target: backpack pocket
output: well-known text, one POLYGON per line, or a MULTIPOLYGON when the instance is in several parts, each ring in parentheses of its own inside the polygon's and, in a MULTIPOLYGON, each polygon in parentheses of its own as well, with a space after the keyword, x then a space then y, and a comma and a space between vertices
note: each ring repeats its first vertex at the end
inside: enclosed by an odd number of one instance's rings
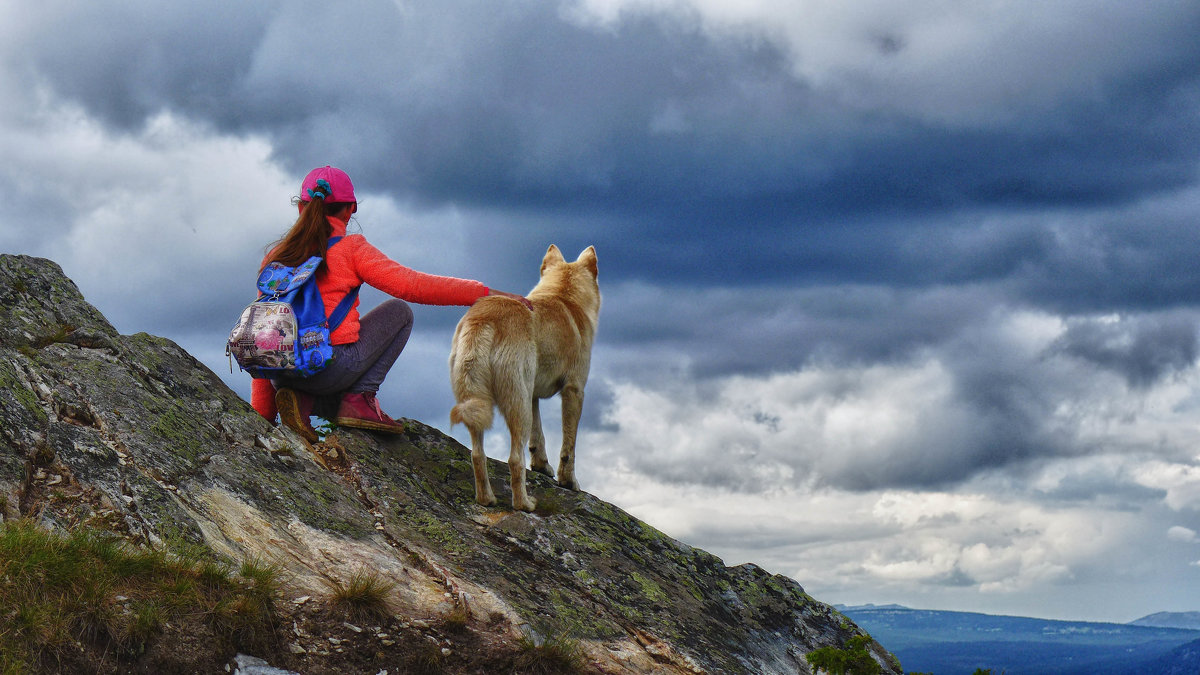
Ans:
POLYGON ((252 304, 245 309, 230 335, 228 349, 240 367, 253 373, 256 369, 289 370, 295 367, 296 359, 295 349, 298 332, 296 318, 291 305, 285 302, 260 301, 252 304))

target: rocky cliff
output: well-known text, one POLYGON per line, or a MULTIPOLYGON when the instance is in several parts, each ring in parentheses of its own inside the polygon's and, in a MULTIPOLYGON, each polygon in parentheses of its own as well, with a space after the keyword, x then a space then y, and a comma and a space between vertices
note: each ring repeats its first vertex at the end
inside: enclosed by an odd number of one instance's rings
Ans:
MULTIPOLYGON (((861 631, 840 613, 808 596, 797 582, 750 565, 727 567, 717 557, 682 543, 587 493, 562 490, 538 473, 528 475, 540 509, 533 515, 474 504, 469 450, 438 431, 411 419, 405 436, 381 436, 339 429, 314 446, 262 419, 213 373, 169 340, 144 334, 121 335, 82 296, 56 264, 40 258, 0 255, 0 509, 5 520, 27 518, 51 528, 103 527, 150 548, 185 539, 232 560, 263 559, 283 571, 278 634, 261 655, 274 666, 300 672, 405 672, 399 660, 416 641, 439 646, 437 669, 443 672, 509 672, 515 646, 567 635, 586 653, 584 673, 807 673, 806 653, 821 646, 841 646, 861 631), (365 569, 395 584, 388 598, 391 619, 356 625, 327 610, 331 588, 365 569)), ((170 659, 200 658, 194 648, 152 650, 164 671, 170 659)), ((899 664, 874 642, 871 652, 885 673, 900 673, 899 664)), ((220 645, 203 658, 212 666, 230 662, 236 646, 220 645)), ((134 661, 112 665, 114 672, 148 672, 157 667, 134 661)), ((493 478, 500 504, 508 504, 506 481, 493 478)), ((166 630, 158 640, 183 639, 166 630)), ((507 475, 497 461, 492 477, 507 475)))

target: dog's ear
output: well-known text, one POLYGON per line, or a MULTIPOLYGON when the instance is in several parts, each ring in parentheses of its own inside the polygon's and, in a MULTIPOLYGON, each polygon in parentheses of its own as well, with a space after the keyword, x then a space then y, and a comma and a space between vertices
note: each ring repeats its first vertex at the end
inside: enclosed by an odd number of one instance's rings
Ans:
POLYGON ((590 246, 580 254, 576 262, 582 262, 589 270, 594 278, 598 276, 598 266, 596 253, 593 246, 590 246))
POLYGON ((551 244, 548 249, 544 257, 541 267, 541 274, 544 274, 548 267, 552 265, 566 262, 560 250, 555 245, 551 244))

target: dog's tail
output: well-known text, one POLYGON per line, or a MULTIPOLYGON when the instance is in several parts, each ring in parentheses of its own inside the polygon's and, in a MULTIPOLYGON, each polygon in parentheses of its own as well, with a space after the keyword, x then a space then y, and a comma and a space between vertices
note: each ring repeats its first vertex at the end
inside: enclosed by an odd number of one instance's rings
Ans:
POLYGON ((482 398, 470 398, 459 403, 452 408, 450 414, 451 425, 462 423, 470 429, 484 430, 491 427, 493 420, 493 404, 491 400, 482 398))
POLYGON ((464 330, 464 323, 469 319, 464 319, 455 332, 449 362, 451 385, 457 404, 451 409, 450 416, 451 425, 462 423, 472 430, 488 430, 493 422, 493 409, 494 403, 490 386, 492 378, 492 366, 490 356, 494 334, 490 326, 481 326, 474 330, 464 330))

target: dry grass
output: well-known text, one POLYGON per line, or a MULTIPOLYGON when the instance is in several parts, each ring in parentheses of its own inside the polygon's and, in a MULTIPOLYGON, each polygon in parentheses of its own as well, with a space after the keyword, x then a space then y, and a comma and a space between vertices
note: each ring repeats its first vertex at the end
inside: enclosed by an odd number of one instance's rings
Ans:
POLYGON ((423 640, 417 643, 412 651, 404 661, 405 668, 404 672, 414 675, 437 675, 445 672, 445 659, 442 654, 439 646, 431 642, 423 640))
POLYGON ((83 529, 65 534, 43 530, 30 521, 0 523, 0 654, 0 674, 36 671, 43 659, 56 657, 76 642, 94 646, 123 658, 139 656, 167 622, 180 615, 203 616, 216 634, 226 637, 238 646, 254 644, 272 631, 275 596, 278 586, 275 569, 257 562, 244 563, 241 574, 235 577, 230 566, 217 561, 209 551, 201 559, 199 546, 179 553, 132 546, 112 534, 83 529))
POLYGON ((439 626, 444 632, 452 634, 461 634, 465 632, 469 629, 471 620, 470 614, 467 608, 461 604, 456 604, 452 610, 443 616, 439 626))
POLYGON ((517 672, 527 675, 565 675, 583 672, 587 662, 585 654, 579 642, 562 632, 552 635, 539 644, 528 637, 523 637, 518 643, 519 652, 514 660, 514 667, 517 672))
POLYGON ((385 618, 391 613, 387 601, 388 597, 395 588, 395 583, 383 577, 376 571, 361 568, 350 575, 345 583, 335 579, 326 580, 331 592, 330 605, 345 612, 350 618, 360 620, 385 618))

